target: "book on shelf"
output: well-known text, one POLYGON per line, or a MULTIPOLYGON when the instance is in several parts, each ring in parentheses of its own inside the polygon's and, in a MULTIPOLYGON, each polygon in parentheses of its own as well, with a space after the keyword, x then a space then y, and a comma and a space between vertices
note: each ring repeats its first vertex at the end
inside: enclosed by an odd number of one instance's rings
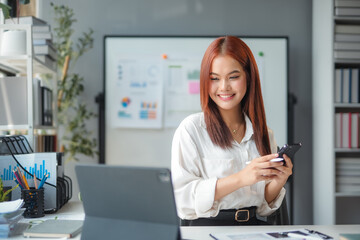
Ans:
POLYGON ((42 109, 41 104, 42 106, 41 88, 41 80, 36 78, 34 78, 33 81, 34 100, 33 106, 34 108, 34 125, 36 126, 41 125, 41 121, 42 109))
POLYGON ((36 145, 35 152, 56 152, 57 150, 57 136, 55 135, 36 135, 35 137, 35 141, 36 145))
POLYGON ((350 128, 351 124, 349 124, 351 120, 350 115, 350 113, 342 113, 342 130, 341 128, 342 136, 342 140, 341 147, 344 148, 350 148, 350 136, 351 130, 350 128))
POLYGON ((50 25, 46 24, 44 25, 33 25, 32 28, 33 33, 35 32, 39 33, 46 32, 51 32, 51 28, 50 25))
POLYGON ((34 32, 33 35, 33 39, 46 39, 51 40, 52 38, 52 33, 50 32, 34 32))
POLYGON ((337 168, 336 171, 337 176, 356 176, 360 177, 360 171, 357 169, 347 169, 337 168))
POLYGON ((342 125, 342 114, 340 113, 336 113, 335 116, 335 147, 337 148, 341 148, 342 146, 342 131, 341 133, 342 125))
POLYGON ((34 45, 34 51, 35 55, 47 55, 54 60, 58 59, 57 58, 57 53, 55 49, 50 45, 34 45))
POLYGON ((359 103, 360 101, 360 88, 359 69, 357 68, 339 68, 335 69, 335 78, 334 91, 335 103, 359 103))
POLYGON ((351 144, 351 148, 359 148, 359 113, 351 113, 351 144))
POLYGON ((348 25, 336 24, 335 27, 335 33, 354 34, 360 34, 360 25, 348 25))
POLYGON ((360 42, 334 42, 334 50, 360 50, 360 42))
POLYGON ((337 177, 336 178, 336 183, 341 184, 346 184, 359 185, 360 187, 360 177, 358 176, 339 176, 337 177))
POLYGON ((6 19, 5 22, 5 24, 24 24, 41 25, 46 25, 47 23, 47 22, 39 18, 32 16, 22 16, 24 17, 14 18, 6 19), (19 19, 19 23, 18 21, 19 19))
POLYGON ((52 116, 53 118, 52 111, 53 113, 52 104, 52 90, 46 87, 42 86, 42 125, 47 126, 52 126, 53 122, 52 116))
POLYGON ((343 112, 339 113, 335 113, 335 147, 338 148, 360 148, 359 143, 359 130, 360 120, 359 113, 343 112))
POLYGON ((335 7, 360 7, 360 1, 358 0, 335 0, 335 7))
POLYGON ((360 59, 360 51, 357 51, 353 50, 355 51, 339 50, 334 50, 334 57, 338 59, 360 59))
POLYGON ((347 34, 339 33, 335 33, 335 42, 360 42, 360 34, 347 34))
POLYGON ((359 103, 359 69, 357 68, 353 68, 349 71, 351 71, 351 76, 349 89, 350 93, 351 97, 350 95, 349 101, 352 103, 359 103))
POLYGON ((346 171, 349 170, 353 170, 360 171, 360 166, 357 164, 338 164, 337 167, 338 170, 342 170, 346 171))
POLYGON ((340 16, 360 16, 360 7, 335 7, 335 15, 340 16))
POLYGON ((334 87, 335 91, 335 102, 337 103, 341 103, 342 101, 342 93, 341 95, 342 89, 342 69, 335 69, 335 83, 334 87))
POLYGON ((336 163, 337 163, 339 167, 347 165, 355 166, 359 166, 360 168, 360 158, 348 157, 339 157, 337 158, 336 159, 336 163))
POLYGON ((360 192, 360 184, 351 185, 349 184, 336 184, 337 193, 338 192, 344 193, 355 192, 360 192))
POLYGON ((351 72, 350 69, 346 68, 344 69, 342 69, 342 88, 341 86, 342 91, 341 102, 344 103, 349 103, 350 101, 350 86, 351 79, 350 81, 351 76, 351 72))
POLYGON ((45 55, 36 55, 35 58, 42 62, 45 66, 51 69, 55 70, 57 66, 57 64, 56 60, 55 60, 51 58, 49 57, 51 56, 45 55))
MULTIPOLYGON (((54 46, 52 41, 51 39, 33 39, 33 43, 34 47, 36 45, 50 45, 54 46)), ((52 47, 54 48, 56 47, 52 47)))

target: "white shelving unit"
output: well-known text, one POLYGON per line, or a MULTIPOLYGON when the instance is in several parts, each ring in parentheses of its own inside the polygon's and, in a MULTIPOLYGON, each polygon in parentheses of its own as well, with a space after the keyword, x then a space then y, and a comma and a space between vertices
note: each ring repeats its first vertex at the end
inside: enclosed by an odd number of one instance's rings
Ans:
POLYGON ((34 138, 35 134, 41 134, 45 132, 53 135, 57 133, 56 108, 55 104, 57 89, 56 74, 56 70, 46 65, 38 59, 36 57, 33 51, 32 34, 32 25, 28 24, 15 24, 11 25, 5 24, 0 24, 0 38, 3 32, 9 30, 21 30, 26 31, 26 55, 6 56, 0 56, 0 69, 5 70, 5 71, 16 75, 16 77, 26 77, 27 93, 27 123, 19 125, 0 125, 0 129, 2 132, 7 131, 13 132, 15 131, 24 132, 28 137, 29 142, 33 149, 36 149, 34 138), (46 86, 52 89, 53 97, 52 107, 53 111, 53 122, 52 126, 34 125, 34 121, 35 109, 34 104, 38 96, 35 96, 33 80, 36 74, 49 74, 52 76, 51 80, 46 86))
POLYGON ((313 99, 313 204, 313 214, 314 224, 328 224, 326 225, 339 224, 360 223, 360 190, 355 192, 337 192, 336 185, 336 157, 351 157, 360 158, 360 149, 340 148, 335 148, 335 112, 360 112, 360 104, 344 103, 335 103, 335 69, 342 67, 353 67, 360 68, 360 60, 339 60, 334 58, 334 34, 335 24, 355 24, 360 25, 360 17, 344 17, 334 16, 334 0, 313 0, 313 91, 312 95, 313 99))

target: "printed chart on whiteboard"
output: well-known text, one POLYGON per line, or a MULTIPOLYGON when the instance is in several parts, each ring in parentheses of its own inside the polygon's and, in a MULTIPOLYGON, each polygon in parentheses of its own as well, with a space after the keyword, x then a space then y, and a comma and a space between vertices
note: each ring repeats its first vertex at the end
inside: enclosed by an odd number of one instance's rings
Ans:
POLYGON ((119 58, 117 62, 116 75, 117 77, 113 87, 117 93, 113 95, 112 103, 116 106, 113 107, 111 123, 113 127, 146 128, 162 128, 163 82, 163 75, 161 59, 154 57, 145 58, 137 56, 128 56, 125 58, 119 58))

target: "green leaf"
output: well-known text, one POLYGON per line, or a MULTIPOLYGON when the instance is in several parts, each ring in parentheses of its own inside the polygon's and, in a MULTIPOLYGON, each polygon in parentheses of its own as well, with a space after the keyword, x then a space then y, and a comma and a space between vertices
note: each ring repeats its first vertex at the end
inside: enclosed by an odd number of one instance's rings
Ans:
POLYGON ((11 18, 10 17, 10 13, 11 7, 5 4, 1 3, 0 2, 0 7, 3 13, 5 19, 11 18))
POLYGON ((7 190, 3 195, 1 200, 0 198, 0 201, 5 201, 8 194, 19 186, 19 184, 16 185, 16 186, 11 189, 7 190))

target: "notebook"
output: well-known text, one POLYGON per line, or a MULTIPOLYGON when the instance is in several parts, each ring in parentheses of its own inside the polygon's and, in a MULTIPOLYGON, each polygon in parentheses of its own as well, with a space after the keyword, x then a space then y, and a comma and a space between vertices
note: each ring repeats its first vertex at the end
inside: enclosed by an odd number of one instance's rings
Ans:
POLYGON ((52 238, 71 238, 75 236, 79 233, 80 233, 82 228, 83 222, 82 220, 47 220, 43 222, 24 231, 23 235, 26 237, 52 238))
POLYGON ((180 239, 180 231, 171 179, 170 171, 165 168, 133 167, 125 166, 95 165, 89 165, 83 164, 74 166, 77 177, 84 208, 85 218, 81 238, 89 240, 94 239, 160 239, 180 239))

